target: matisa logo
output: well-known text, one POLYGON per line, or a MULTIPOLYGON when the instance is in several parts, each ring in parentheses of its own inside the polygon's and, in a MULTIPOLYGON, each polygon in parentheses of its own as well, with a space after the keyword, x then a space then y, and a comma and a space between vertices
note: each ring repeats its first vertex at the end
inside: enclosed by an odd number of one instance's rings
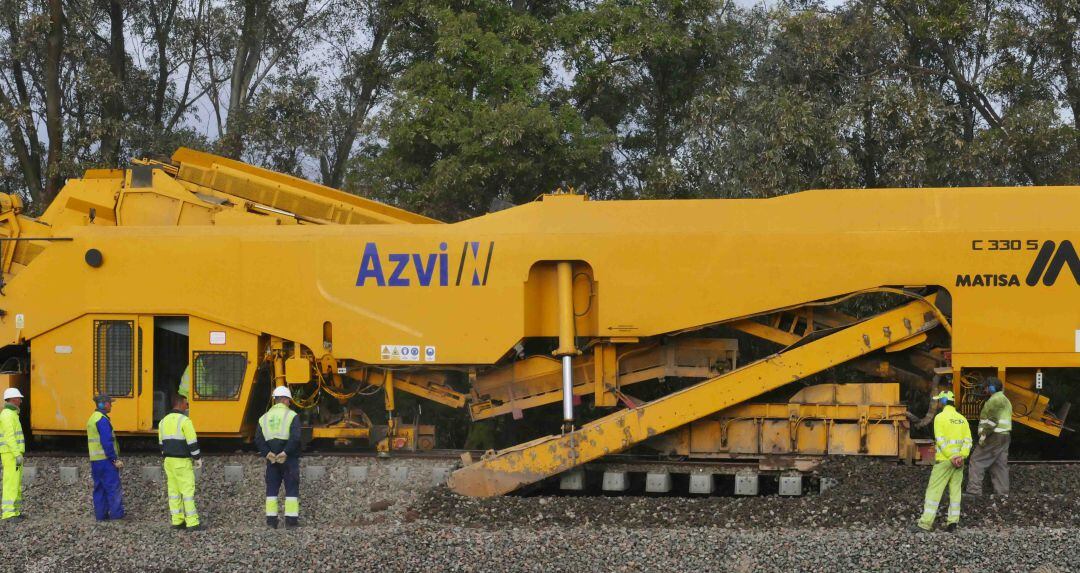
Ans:
POLYGON ((452 280, 454 286, 461 286, 464 277, 467 286, 484 286, 488 281, 495 241, 484 244, 477 241, 464 241, 462 247, 460 257, 451 262, 447 242, 441 242, 435 252, 394 252, 381 254, 377 243, 369 242, 365 245, 355 286, 366 286, 372 284, 382 287, 436 286, 443 287, 449 286, 452 280), (452 277, 451 270, 456 268, 456 272, 452 277))
POLYGON ((1060 246, 1055 246, 1055 241, 1044 241, 1029 271, 1025 281, 1028 286, 1034 286, 1041 281, 1045 286, 1052 286, 1056 281, 1063 268, 1068 266, 1076 283, 1080 286, 1080 257, 1070 241, 1066 240, 1061 242, 1060 246))
POLYGON ((1023 284, 1032 287, 1039 285, 1052 286, 1056 283, 1063 269, 1068 268, 1076 284, 1080 286, 1080 257, 1070 240, 1065 240, 1059 244, 1054 241, 1022 240, 976 240, 972 242, 972 251, 1016 251, 1025 250, 1037 252, 1022 284, 1017 273, 957 274, 956 287, 1019 287, 1023 284))

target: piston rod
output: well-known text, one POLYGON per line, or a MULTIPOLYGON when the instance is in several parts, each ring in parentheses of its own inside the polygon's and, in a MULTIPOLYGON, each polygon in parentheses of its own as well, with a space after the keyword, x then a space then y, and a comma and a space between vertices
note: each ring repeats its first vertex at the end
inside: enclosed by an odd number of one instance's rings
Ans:
POLYGON ((572 423, 574 419, 573 402, 572 356, 568 355, 564 355, 561 359, 562 363, 562 395, 563 417, 564 422, 568 422, 572 423))

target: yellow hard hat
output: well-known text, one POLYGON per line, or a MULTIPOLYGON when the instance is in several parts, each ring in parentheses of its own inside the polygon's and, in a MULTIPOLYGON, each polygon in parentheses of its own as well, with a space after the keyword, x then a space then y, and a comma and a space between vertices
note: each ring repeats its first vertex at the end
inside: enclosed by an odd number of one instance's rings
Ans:
POLYGON ((944 391, 939 393, 932 398, 935 400, 939 400, 944 399, 948 401, 955 401, 954 393, 951 391, 944 391))
POLYGON ((177 394, 187 399, 190 399, 190 390, 191 368, 189 364, 182 375, 177 394))

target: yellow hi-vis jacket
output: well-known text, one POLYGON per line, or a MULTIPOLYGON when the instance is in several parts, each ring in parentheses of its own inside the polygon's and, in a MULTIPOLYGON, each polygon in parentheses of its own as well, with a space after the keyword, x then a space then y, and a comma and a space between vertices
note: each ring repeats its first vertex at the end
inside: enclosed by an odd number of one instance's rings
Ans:
POLYGON ((1002 390, 991 395, 985 402, 981 410, 978 432, 980 439, 985 439, 990 433, 1002 433, 1007 434, 1011 432, 1012 423, 1012 407, 1011 403, 1002 390))
POLYGON ((159 442, 163 456, 169 458, 188 458, 199 459, 201 455, 200 447, 197 441, 197 435, 190 419, 183 413, 174 409, 159 422, 159 442))
MULTIPOLYGON (((115 434, 111 432, 110 437, 112 449, 109 451, 102 439, 101 433, 98 426, 100 421, 108 418, 99 410, 95 410, 88 419, 87 426, 88 451, 90 461, 99 461, 108 459, 111 454, 115 460, 119 453, 118 443, 115 434)), ((109 427, 111 429, 111 421, 108 421, 109 427)))
POLYGON ((11 404, 4 404, 2 410, 0 410, 0 453, 4 453, 11 454, 15 456, 22 456, 25 452, 25 443, 24 436, 19 415, 19 409, 11 404))
POLYGON ((972 445, 972 436, 968 420, 951 405, 947 405, 934 417, 934 424, 936 451, 936 462, 949 461, 954 457, 959 456, 965 459, 969 456, 972 445))

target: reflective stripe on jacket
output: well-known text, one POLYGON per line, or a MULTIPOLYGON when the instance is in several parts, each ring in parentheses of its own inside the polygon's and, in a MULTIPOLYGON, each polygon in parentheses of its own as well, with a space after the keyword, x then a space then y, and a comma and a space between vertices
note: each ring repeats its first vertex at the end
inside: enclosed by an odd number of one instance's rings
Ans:
POLYGON ((291 457, 297 457, 300 452, 301 434, 300 421, 297 413, 283 403, 277 403, 258 420, 255 441, 261 455, 284 452, 291 457))
POLYGON ((191 458, 197 459, 202 455, 197 440, 197 436, 190 418, 178 411, 174 410, 163 418, 159 423, 159 443, 164 457, 191 458))
POLYGON ((8 402, 0 412, 0 453, 6 453, 20 456, 25 453, 25 441, 20 419, 19 418, 19 409, 8 402))
POLYGON ((111 421, 101 410, 95 410, 87 421, 87 436, 89 457, 90 461, 97 461, 117 458, 119 451, 118 444, 115 435, 112 431, 111 421), (102 423, 104 419, 105 440, 110 443, 103 441, 102 423))
POLYGON ((972 445, 972 437, 968 420, 951 405, 947 405, 934 417, 934 425, 936 452, 936 461, 948 461, 957 456, 961 456, 966 459, 969 455, 972 445))
POLYGON ((1012 408, 1011 403, 1002 390, 998 391, 989 397, 984 403, 980 412, 979 435, 981 439, 990 433, 1010 433, 1012 426, 1012 408))

